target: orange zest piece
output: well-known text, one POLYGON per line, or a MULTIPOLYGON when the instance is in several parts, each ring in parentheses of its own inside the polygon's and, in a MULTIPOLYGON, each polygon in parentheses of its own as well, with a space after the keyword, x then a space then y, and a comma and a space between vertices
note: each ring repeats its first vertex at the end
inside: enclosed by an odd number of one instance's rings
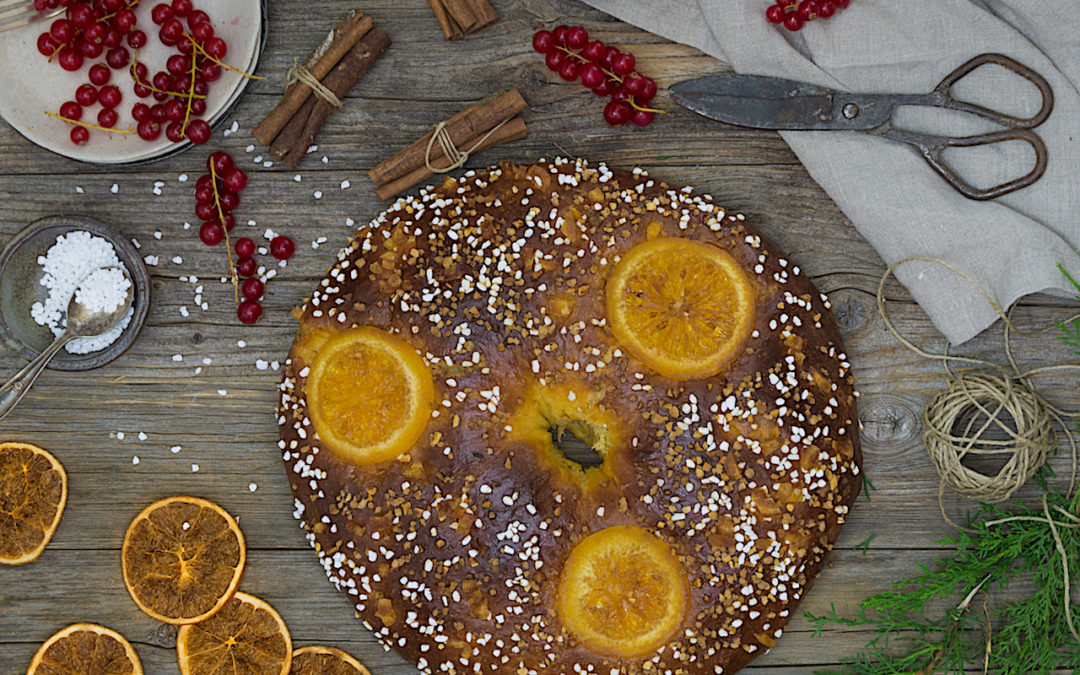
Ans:
POLYGON ((755 292, 752 281, 730 254, 715 245, 681 238, 659 237, 637 245, 630 249, 614 268, 606 286, 607 319, 616 338, 635 356, 662 375, 683 380, 709 377, 718 373, 741 353, 754 323, 755 292))
POLYGON ((131 597, 143 612, 160 621, 176 625, 190 624, 205 620, 221 609, 236 591, 245 566, 246 554, 244 538, 235 519, 217 504, 201 498, 178 496, 160 500, 147 507, 132 521, 125 535, 121 554, 124 583, 131 597))
POLYGON ((32 562, 39 557, 57 529, 66 503, 67 493, 67 477, 63 466, 48 452, 33 445, 14 442, 0 443, 0 565, 18 565, 32 562))
POLYGON ((348 653, 336 648, 323 646, 305 646, 294 651, 292 657, 292 664, 290 675, 370 675, 369 669, 348 653))
POLYGON ((182 675, 288 675, 292 661, 292 643, 287 627, 279 614, 266 601, 242 592, 237 592, 218 613, 202 623, 182 626, 178 631, 176 645, 179 668, 182 675))
POLYGON ((636 526, 617 526, 601 530, 587 537, 574 548, 564 565, 559 586, 559 609, 563 625, 589 649, 598 654, 617 657, 640 657, 650 655, 668 642, 682 626, 687 605, 688 581, 684 569, 667 544, 657 536, 636 526))
POLYGON ((34 656, 26 675, 50 675, 62 673, 75 673, 119 675, 143 675, 143 669, 137 654, 131 644, 120 634, 106 627, 89 623, 78 623, 59 631, 43 643, 34 656))
POLYGON ((327 340, 315 355, 306 387, 310 416, 317 433, 330 449, 346 460, 361 465, 373 464, 393 459, 408 451, 423 433, 433 410, 434 388, 431 372, 418 352, 401 338, 376 328, 365 326, 342 331, 327 340))

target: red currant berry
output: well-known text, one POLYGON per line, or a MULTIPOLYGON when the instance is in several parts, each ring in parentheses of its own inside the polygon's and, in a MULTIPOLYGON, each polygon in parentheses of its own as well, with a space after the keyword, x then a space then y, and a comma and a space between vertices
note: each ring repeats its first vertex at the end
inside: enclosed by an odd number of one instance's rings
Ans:
POLYGON ((77 120, 81 119, 83 112, 82 106, 76 102, 72 101, 64 102, 60 107, 60 115, 70 120, 77 120))
POLYGON ((775 24, 782 24, 785 18, 785 12, 783 6, 779 5, 771 5, 766 11, 766 16, 768 21, 775 24))
POLYGON ((155 25, 162 25, 167 20, 173 16, 172 7, 165 3, 161 3, 154 6, 151 11, 151 19, 155 25))
POLYGON ((603 42, 599 41, 592 41, 585 45, 581 53, 583 57, 595 63, 601 62, 606 54, 607 49, 603 42))
POLYGON ((89 80, 94 85, 101 86, 107 84, 111 78, 111 70, 103 64, 94 64, 89 70, 89 80))
POLYGON ((652 78, 644 77, 644 84, 641 94, 636 95, 635 99, 644 103, 652 100, 655 96, 657 92, 657 87, 656 83, 652 78))
POLYGON ((556 45, 561 46, 565 46, 569 27, 565 25, 558 25, 553 31, 553 35, 556 45))
POLYGON ((185 137, 184 126, 182 122, 178 121, 174 121, 169 123, 166 127, 165 132, 166 138, 171 142, 175 143, 183 141, 185 137))
POLYGON ((213 190, 214 184, 212 178, 209 174, 204 174, 198 178, 195 185, 196 189, 205 188, 213 190))
POLYGON ((149 106, 143 103, 137 103, 132 107, 131 115, 136 122, 141 122, 150 119, 151 111, 149 106))
POLYGON ((625 124, 630 121, 632 115, 630 106, 627 103, 618 101, 610 101, 604 109, 604 119, 609 125, 616 126, 620 126, 625 124))
POLYGON ((98 17, 96 12, 88 3, 78 2, 68 6, 67 11, 67 17, 77 28, 84 29, 96 21, 98 17))
POLYGON ((242 258, 255 256, 256 248, 254 241, 249 238, 245 237, 237 240, 234 245, 234 250, 238 257, 242 258))
POLYGON ((237 312, 239 320, 246 325, 250 325, 254 324, 261 318, 263 310, 260 304, 256 300, 246 299, 240 303, 237 312))
POLYGON ((173 15, 182 17, 187 16, 193 9, 193 3, 189 0, 172 0, 171 6, 172 6, 173 15))
POLYGON ((824 0, 818 4, 818 16, 822 18, 828 18, 834 15, 837 10, 837 4, 832 0, 824 0))
POLYGON ((233 211, 239 206, 240 200, 239 195, 233 192, 223 191, 219 193, 219 199, 221 206, 224 211, 233 211))
POLYGON ((153 141, 160 137, 161 133, 161 127, 159 123, 153 120, 144 120, 137 125, 137 131, 140 138, 147 141, 153 141))
POLYGON ((215 32, 212 26, 209 22, 204 22, 192 26, 191 31, 192 36, 200 43, 205 43, 215 36, 215 32))
POLYGON ((247 176, 243 170, 237 167, 231 167, 223 172, 221 176, 222 185, 228 190, 233 192, 238 193, 244 190, 247 184, 247 176))
POLYGON ((157 104, 150 108, 150 119, 160 124, 164 124, 167 120, 166 110, 164 104, 157 104))
POLYGON ((195 199, 197 204, 214 204, 214 192, 212 186, 208 185, 203 185, 201 186, 197 185, 194 194, 195 199))
POLYGON ((191 69, 191 62, 190 57, 178 54, 174 54, 167 59, 166 66, 167 71, 174 75, 180 75, 187 74, 191 69))
POLYGON ((236 221, 235 216, 231 213, 225 213, 223 223, 225 227, 226 231, 231 231, 235 227, 236 221))
POLYGON ((815 19, 817 14, 817 4, 815 0, 803 0, 799 5, 797 10, 799 17, 804 21, 809 21, 815 19))
POLYGON ((547 54, 555 47, 554 36, 551 31, 541 30, 534 34, 532 40, 532 44, 535 51, 542 54, 547 54))
POLYGON ((791 31, 798 31, 803 27, 804 21, 799 16, 797 12, 791 12, 785 17, 784 24, 785 28, 791 31))
POLYGON ((192 94, 193 93, 200 96, 206 96, 209 91, 209 86, 206 81, 197 77, 191 85, 192 94))
POLYGON ((292 257, 295 251, 295 247, 294 243, 289 237, 283 236, 277 236, 271 241, 270 250, 271 254, 276 258, 280 260, 287 260, 292 257))
POLYGON ((90 59, 96 59, 101 55, 104 49, 101 43, 90 42, 81 38, 76 38, 75 42, 76 48, 81 56, 90 59))
POLYGON ((179 122, 183 121, 187 113, 187 105, 180 99, 173 98, 164 104, 165 112, 165 116, 168 121, 175 122, 179 122))
POLYGON ((262 298, 265 288, 264 282, 256 278, 249 278, 242 284, 241 291, 244 297, 249 300, 256 301, 262 298))
MULTIPOLYGON (((205 42, 203 46, 204 51, 211 57, 218 60, 224 60, 228 50, 227 43, 221 37, 213 37, 205 42)), ((207 24, 199 24, 202 25, 209 25, 207 24)))
POLYGON ((196 216, 201 220, 208 221, 217 218, 218 213, 215 204, 211 202, 212 203, 197 203, 194 210, 196 216))
POLYGON ((629 98, 629 95, 626 91, 625 87, 619 85, 612 94, 612 102, 627 102, 629 98))
POLYGON ((199 236, 202 242, 208 246, 214 246, 218 244, 224 239, 225 231, 221 224, 216 221, 204 222, 199 231, 199 236))
POLYGON ((607 47, 604 57, 600 64, 606 69, 609 70, 613 69, 613 60, 621 54, 620 50, 614 47, 607 47))
POLYGON ((114 47, 107 52, 106 61, 111 68, 118 70, 125 68, 130 61, 130 53, 126 47, 114 47))
POLYGON ((205 120, 199 119, 193 119, 188 124, 186 135, 191 142, 197 145, 202 145, 209 141, 212 134, 212 130, 209 124, 205 120))
POLYGON ((624 79, 623 88, 628 96, 639 96, 644 90, 644 77, 638 74, 633 74, 624 79))
POLYGON ((618 76, 626 76, 633 72, 635 67, 635 59, 633 55, 628 53, 622 53, 612 59, 612 69, 618 76))
POLYGON ((631 122, 635 125, 641 127, 647 126, 653 121, 654 113, 649 111, 641 110, 634 110, 634 111, 631 117, 631 122))
POLYGON ((203 99, 195 99, 191 101, 191 111, 192 115, 196 116, 200 116, 204 114, 206 110, 206 101, 203 99))
POLYGON ((224 71, 220 65, 210 62, 212 63, 206 63, 200 70, 200 74, 203 79, 208 82, 212 82, 218 80, 224 71))
POLYGON ((559 72, 564 64, 567 62, 568 58, 564 52, 555 49, 548 53, 545 58, 546 65, 551 71, 559 72))
POLYGON ((76 145, 84 145, 89 141, 90 137, 89 131, 86 127, 80 126, 74 126, 70 133, 70 140, 76 145))
POLYGON ((579 63, 575 60, 567 59, 560 68, 559 74, 562 79, 569 82, 575 81, 578 77, 580 70, 579 63))
POLYGON ((255 275, 258 269, 258 263, 251 257, 241 257, 236 263, 236 272, 242 277, 251 277, 255 275))
POLYGON ((208 171, 212 169, 220 179, 227 169, 233 167, 234 163, 232 157, 227 153, 223 151, 216 151, 207 158, 206 166, 208 171))
POLYGON ((79 105, 86 106, 94 105, 98 99, 98 90, 91 84, 83 84, 78 87, 75 94, 75 100, 79 105))
POLYGON ((137 22, 137 17, 135 13, 132 9, 125 8, 118 11, 113 20, 113 27, 122 34, 130 33, 133 29, 137 22))
POLYGON ((601 97, 606 97, 610 96, 616 91, 617 83, 605 77, 604 81, 599 85, 592 89, 593 93, 601 97))
POLYGON ((84 60, 84 56, 69 45, 60 49, 57 60, 60 66, 65 70, 71 72, 77 71, 83 66, 84 60))
POLYGON ((104 108, 115 108, 121 104, 123 97, 119 88, 114 85, 105 85, 99 92, 99 101, 104 108))
POLYGON ((194 10, 188 14, 187 19, 190 28, 202 23, 209 23, 210 20, 208 15, 203 10, 194 10))
POLYGON ((581 26, 573 26, 566 32, 566 46, 575 50, 583 48, 588 42, 588 32, 581 26))
POLYGON ((127 42, 130 47, 134 49, 139 49, 145 47, 148 39, 146 33, 141 30, 132 30, 127 37, 127 42))
POLYGON ((182 39, 184 39, 184 31, 182 23, 178 19, 172 18, 164 22, 159 32, 159 39, 167 46, 174 46, 182 39))
POLYGON ((590 89, 594 89, 602 84, 607 79, 605 74, 600 66, 594 63, 587 63, 581 69, 580 75, 582 85, 590 89))
POLYGON ((119 116, 115 109, 111 108, 104 108, 99 111, 97 118, 99 126, 110 129, 115 127, 119 120, 119 116))
POLYGON ((98 23, 94 23, 86 27, 83 34, 83 38, 88 41, 101 44, 105 40, 108 30, 105 25, 98 23))
POLYGON ((58 47, 58 43, 53 38, 50 33, 47 32, 40 34, 37 40, 37 49, 42 55, 51 57, 58 47))
POLYGON ((65 19, 57 19, 50 27, 50 34, 55 42, 62 44, 70 41, 75 37, 77 30, 75 26, 69 21, 65 19))

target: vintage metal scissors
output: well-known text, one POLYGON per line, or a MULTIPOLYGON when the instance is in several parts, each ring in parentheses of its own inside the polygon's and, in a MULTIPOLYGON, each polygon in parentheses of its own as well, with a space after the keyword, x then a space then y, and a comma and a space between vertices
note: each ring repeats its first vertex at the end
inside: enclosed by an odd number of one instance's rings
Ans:
POLYGON ((956 189, 968 198, 979 200, 992 199, 1031 185, 1045 173, 1048 160, 1046 144, 1031 130, 1043 123, 1051 113, 1054 101, 1052 89, 1045 78, 1021 63, 1001 54, 981 54, 962 65, 946 77, 929 94, 851 94, 809 84, 769 77, 744 75, 724 75, 684 81, 672 86, 671 91, 677 103, 708 118, 745 127, 781 130, 841 130, 858 131, 909 144, 918 149, 929 164, 956 189), (1026 175, 986 189, 975 188, 942 160, 946 148, 979 146, 1013 140, 1026 142, 1035 150, 1035 167, 1026 175), (1016 117, 955 98, 952 91, 955 84, 976 69, 987 64, 999 65, 1034 83, 1042 97, 1041 109, 1029 118, 1016 117), (926 106, 956 110, 989 120, 1006 128, 978 135, 957 137, 928 134, 897 128, 892 124, 893 115, 899 106, 926 106))

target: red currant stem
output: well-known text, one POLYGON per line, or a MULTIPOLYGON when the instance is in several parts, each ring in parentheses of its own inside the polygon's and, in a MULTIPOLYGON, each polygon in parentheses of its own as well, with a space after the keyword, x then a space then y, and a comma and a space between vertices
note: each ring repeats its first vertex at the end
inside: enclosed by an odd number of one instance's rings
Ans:
POLYGON ((254 75, 228 65, 216 58, 208 54, 203 47, 185 32, 184 35, 188 37, 193 44, 193 48, 203 55, 207 59, 226 69, 237 73, 249 79, 263 80, 267 77, 254 75))
POLYGON ((647 107, 643 107, 639 105, 635 102, 633 97, 628 97, 627 102, 631 107, 637 110, 642 111, 649 112, 657 114, 668 114, 667 111, 647 107))
POLYGON ((136 129, 131 128, 122 130, 113 128, 108 128, 90 123, 71 119, 49 111, 45 111, 46 115, 63 121, 70 124, 99 130, 109 134, 116 133, 123 135, 135 133, 136 129))
MULTIPOLYGON (((181 132, 182 137, 186 135, 192 109, 194 90, 196 78, 196 59, 194 53, 191 56, 190 81, 185 115, 181 132)), ((194 48, 196 45, 194 38, 185 32, 184 34, 189 40, 194 48)), ((222 222, 224 226, 224 220, 222 222)))
POLYGON ((161 90, 148 83, 142 82, 138 75, 135 67, 138 63, 137 54, 137 50, 133 56, 130 71, 136 85, 142 86, 154 93, 159 93, 178 98, 191 98, 204 99, 208 96, 196 94, 192 92, 177 92, 161 90))
POLYGON ((121 11, 124 9, 133 9, 138 6, 141 0, 129 0, 129 2, 122 8, 114 12, 102 16, 97 19, 96 22, 103 23, 116 16, 121 11))
POLYGON ((239 305, 239 287, 237 273, 233 261, 231 253, 232 247, 224 214, 221 204, 217 182, 216 171, 212 159, 210 163, 210 173, 213 188, 215 205, 224 234, 231 280, 234 288, 234 302, 239 305))

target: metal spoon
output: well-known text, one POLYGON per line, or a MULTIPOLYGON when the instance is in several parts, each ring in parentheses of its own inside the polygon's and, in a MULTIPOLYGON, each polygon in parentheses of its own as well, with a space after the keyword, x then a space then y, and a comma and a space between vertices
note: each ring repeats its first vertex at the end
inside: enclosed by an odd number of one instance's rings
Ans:
POLYGON ((11 412, 55 355, 70 341, 77 338, 95 337, 107 333, 120 323, 133 303, 134 297, 134 286, 126 269, 120 268, 101 268, 105 269, 120 269, 129 284, 124 302, 112 312, 92 311, 76 301, 77 293, 73 293, 66 311, 66 329, 63 334, 0 388, 0 420, 11 412))

